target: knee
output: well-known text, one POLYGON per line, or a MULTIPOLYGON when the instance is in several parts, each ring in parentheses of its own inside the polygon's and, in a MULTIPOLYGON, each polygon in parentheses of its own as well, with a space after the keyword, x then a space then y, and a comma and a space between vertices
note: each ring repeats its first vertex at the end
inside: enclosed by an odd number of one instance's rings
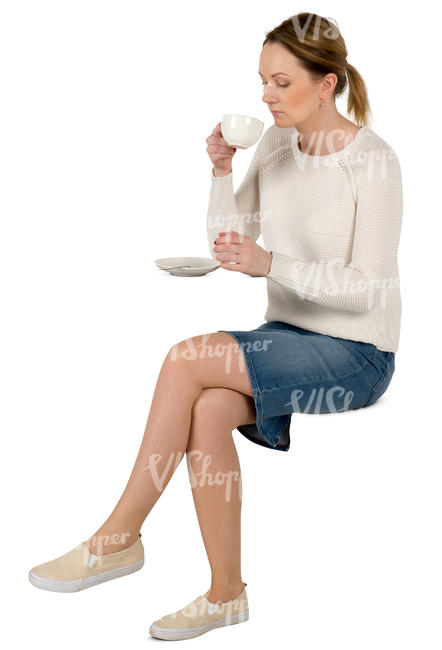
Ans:
POLYGON ((166 356, 165 361, 170 362, 190 361, 196 359, 200 353, 199 348, 199 340, 201 337, 194 336, 177 342, 171 346, 166 356))
POLYGON ((185 358, 185 341, 179 341, 171 346, 166 355, 164 361, 165 363, 169 363, 179 361, 185 358))
POLYGON ((238 344, 232 338, 229 334, 222 332, 210 332, 208 333, 189 337, 174 344, 169 350, 166 357, 170 361, 175 361, 180 360, 191 361, 197 359, 220 357, 225 353, 226 349, 238 348, 238 344), (226 336, 229 341, 226 343, 226 336))
POLYGON ((229 392, 223 388, 207 388, 202 390, 200 394, 193 404, 191 416, 191 424, 188 448, 195 446, 200 447, 208 444, 211 447, 218 442, 222 444, 224 436, 231 435, 236 425, 228 407, 226 392, 229 392))

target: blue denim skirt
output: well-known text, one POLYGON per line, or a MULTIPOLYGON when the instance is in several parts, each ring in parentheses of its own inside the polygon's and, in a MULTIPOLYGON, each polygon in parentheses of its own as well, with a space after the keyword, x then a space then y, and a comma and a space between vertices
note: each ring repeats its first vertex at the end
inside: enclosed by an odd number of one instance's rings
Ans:
POLYGON ((395 367, 395 353, 378 349, 374 344, 325 335, 280 321, 269 321, 252 330, 217 330, 230 334, 238 343, 243 354, 253 394, 256 411, 256 423, 237 426, 238 431, 251 441, 268 448, 288 451, 290 444, 289 432, 292 414, 296 412, 307 413, 330 413, 369 406, 383 395, 390 383, 395 367))

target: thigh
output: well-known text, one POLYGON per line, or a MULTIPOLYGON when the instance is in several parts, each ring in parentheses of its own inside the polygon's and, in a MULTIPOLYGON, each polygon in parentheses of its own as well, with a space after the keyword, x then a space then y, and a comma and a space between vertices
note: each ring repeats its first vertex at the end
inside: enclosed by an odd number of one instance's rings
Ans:
POLYGON ((235 338, 224 332, 214 332, 205 334, 194 336, 176 343, 169 351, 167 358, 170 363, 176 363, 200 385, 202 389, 215 388, 232 389, 249 396, 253 398, 253 391, 251 386, 243 353, 235 338))
POLYGON ((373 385, 379 378, 372 359, 375 345, 349 341, 311 331, 293 327, 276 320, 252 330, 235 330, 229 331, 242 347, 249 367, 249 376, 255 392, 255 403, 257 410, 257 423, 260 433, 266 429, 270 440, 275 438, 271 431, 278 432, 288 419, 280 417, 295 412, 327 412, 363 407, 368 400, 373 385))

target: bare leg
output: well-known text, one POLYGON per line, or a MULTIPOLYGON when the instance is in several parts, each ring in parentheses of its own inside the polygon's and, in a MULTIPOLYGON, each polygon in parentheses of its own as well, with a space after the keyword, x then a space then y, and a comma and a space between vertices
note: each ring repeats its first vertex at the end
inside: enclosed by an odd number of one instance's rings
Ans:
POLYGON ((179 342, 170 349, 161 367, 140 449, 127 484, 115 508, 104 523, 86 542, 91 552, 101 555, 116 552, 128 547, 136 540, 142 524, 163 491, 186 452, 190 432, 192 406, 203 389, 212 387, 229 388, 253 397, 242 352, 232 336, 222 331, 196 336, 179 342))
POLYGON ((232 432, 239 424, 248 424, 256 421, 256 413, 253 398, 231 389, 217 388, 209 388, 203 390, 193 404, 191 429, 186 457, 194 502, 202 535, 210 565, 212 577, 211 587, 207 596, 211 602, 225 602, 237 597, 245 585, 241 576, 241 522, 242 486, 239 460, 232 432))

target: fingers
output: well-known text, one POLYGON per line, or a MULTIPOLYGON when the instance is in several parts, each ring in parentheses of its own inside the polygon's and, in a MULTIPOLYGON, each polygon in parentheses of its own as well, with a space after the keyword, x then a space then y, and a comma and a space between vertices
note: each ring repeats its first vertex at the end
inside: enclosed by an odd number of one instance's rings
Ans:
POLYGON ((234 152, 233 148, 225 145, 210 142, 207 140, 205 141, 209 143, 208 144, 207 151, 213 153, 233 154, 234 152))
POLYGON ((227 173, 227 169, 231 169, 231 162, 233 157, 236 152, 236 147, 229 146, 223 137, 221 131, 221 121, 215 127, 212 132, 213 133, 206 138, 207 145, 206 150, 215 168, 222 169, 227 173))
POLYGON ((252 242, 251 238, 244 234, 233 230, 217 236, 216 240, 217 244, 244 244, 248 240, 250 240, 250 244, 252 242))
POLYGON ((237 262, 239 263, 230 263, 227 261, 221 261, 220 263, 220 267, 227 270, 233 271, 244 272, 244 268, 242 264, 243 263, 237 262))
POLYGON ((212 151, 220 153, 231 153, 235 148, 228 145, 222 135, 221 128, 221 123, 218 123, 213 130, 211 135, 206 138, 206 143, 212 147, 216 147, 216 149, 212 149, 212 151))
POLYGON ((218 244, 213 247, 213 250, 217 253, 221 253, 228 252, 234 254, 239 254, 243 251, 241 250, 242 244, 236 243, 233 243, 229 244, 218 244))
POLYGON ((219 147, 222 149, 230 152, 233 148, 228 145, 222 136, 221 137, 213 135, 212 135, 207 138, 206 139, 206 143, 209 145, 214 145, 219 147))

